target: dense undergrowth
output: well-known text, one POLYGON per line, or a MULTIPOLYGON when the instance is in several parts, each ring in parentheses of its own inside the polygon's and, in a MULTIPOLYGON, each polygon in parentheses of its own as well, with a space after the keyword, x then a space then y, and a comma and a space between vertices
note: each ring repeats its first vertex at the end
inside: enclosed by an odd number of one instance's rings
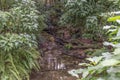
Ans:
POLYGON ((23 1, 21 0, 16 1, 12 0, 8 1, 9 0, 0 0, 0 8, 1 6, 0 13, 0 80, 29 80, 29 74, 30 74, 32 69, 39 70, 39 65, 37 59, 38 59, 40 54, 39 53, 37 50, 37 46, 36 37, 35 35, 39 32, 44 25, 43 19, 39 14, 39 13, 36 9, 35 2, 30 0, 23 1))
MULTIPOLYGON (((73 70, 69 71, 70 74, 77 77, 78 78, 79 78, 79 74, 80 74, 83 76, 79 79, 77 80, 119 80, 120 78, 120 70, 119 72, 120 66, 120 58, 119 60, 120 54, 120 41, 119 43, 120 35, 120 29, 119 25, 111 25, 109 27, 108 25, 106 26, 102 29, 106 29, 108 30, 107 33, 109 37, 109 42, 106 42, 102 43, 106 46, 110 46, 113 47, 113 50, 108 52, 101 53, 101 56, 96 56, 89 58, 85 59, 90 62, 85 63, 81 63, 78 65, 83 66, 86 68, 75 70, 73 70)), ((119 16, 116 16, 108 18, 108 21, 114 21, 114 23, 117 22, 119 24, 120 24, 119 16)))
POLYGON ((89 37, 93 39, 97 39, 96 40, 101 37, 104 37, 100 35, 105 35, 103 30, 101 26, 105 25, 107 22, 106 23, 106 18, 109 16, 108 13, 109 12, 117 10, 119 10, 119 0, 78 0, 70 1, 72 0, 67 0, 66 4, 65 5, 65 9, 63 14, 60 19, 60 23, 63 25, 68 24, 66 25, 71 25, 72 27, 77 28, 79 29, 79 33, 82 34, 83 37, 89 37))
MULTIPOLYGON (((56 28, 61 29, 62 25, 64 27, 62 28, 70 29, 72 33, 69 33, 69 29, 67 34, 65 34, 67 37, 74 38, 79 35, 81 36, 77 38, 85 38, 89 39, 98 40, 101 38, 104 40, 108 38, 108 39, 111 43, 106 42, 103 44, 108 45, 113 47, 113 48, 111 52, 107 52, 102 54, 102 56, 97 56, 90 58, 86 59, 90 62, 88 63, 79 64, 86 67, 84 69, 74 70, 70 71, 70 74, 79 78, 78 74, 82 74, 82 80, 119 80, 120 76, 119 69, 119 63, 120 63, 119 59, 119 55, 120 51, 119 44, 120 35, 119 22, 120 16, 112 17, 107 20, 110 21, 114 21, 110 23, 106 21, 109 16, 114 16, 114 13, 119 13, 113 11, 118 11, 120 8, 120 0, 63 0, 65 1, 59 0, 6 0, 0 0, 0 53, 0 80, 29 80, 29 73, 30 75, 32 69, 40 70, 39 69, 39 65, 37 59, 38 61, 39 56, 37 40, 39 34, 44 28, 47 29, 52 29, 56 28), (107 24, 113 24, 112 26, 108 26, 104 28, 104 29, 108 29, 108 31, 103 29, 103 26, 107 24), (45 27, 47 23, 48 27, 45 27), (118 23, 114 22, 117 21, 118 23), (45 20, 46 24, 44 22, 45 20)), ((63 46, 69 50, 70 49, 72 45, 68 42, 63 46)), ((60 40, 65 41, 62 39, 58 39, 60 40)), ((64 29, 63 31, 63 36, 64 34, 64 29)), ((53 41, 55 41, 53 37, 53 41)))

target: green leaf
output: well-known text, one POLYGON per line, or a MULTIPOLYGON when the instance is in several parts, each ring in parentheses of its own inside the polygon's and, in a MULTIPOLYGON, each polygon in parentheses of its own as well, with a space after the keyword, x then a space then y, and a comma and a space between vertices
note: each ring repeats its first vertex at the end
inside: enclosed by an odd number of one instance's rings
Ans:
POLYGON ((79 63, 80 66, 92 66, 90 64, 86 63, 79 63))
POLYGON ((96 65, 97 64, 101 61, 103 57, 102 56, 98 57, 94 56, 96 57, 91 58, 87 58, 87 60, 91 61, 92 63, 96 65))
POLYGON ((88 72, 87 70, 83 72, 82 77, 82 78, 86 78, 88 76, 89 72, 89 70, 88 72))
POLYGON ((107 59, 103 61, 100 63, 102 66, 114 66, 120 63, 120 61, 115 59, 107 59))
POLYGON ((70 74, 71 74, 71 75, 76 77, 79 78, 79 76, 76 72, 76 70, 72 70, 67 72, 70 74))
POLYGON ((119 19, 120 19, 120 16, 116 16, 108 18, 109 19, 106 21, 112 22, 110 21, 115 21, 119 19))
POLYGON ((120 48, 116 48, 113 53, 116 55, 120 54, 120 48))
POLYGON ((22 80, 20 77, 20 75, 19 77, 15 71, 10 69, 11 73, 15 76, 17 80, 22 80))

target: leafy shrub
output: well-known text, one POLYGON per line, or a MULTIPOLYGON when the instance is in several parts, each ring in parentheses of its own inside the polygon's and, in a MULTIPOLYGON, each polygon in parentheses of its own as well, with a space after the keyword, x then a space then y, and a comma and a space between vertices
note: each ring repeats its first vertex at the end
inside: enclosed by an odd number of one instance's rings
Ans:
POLYGON ((11 5, 14 6, 8 9, 10 10, 4 11, 5 10, 0 11, 0 47, 0 80, 29 80, 29 74, 31 71, 31 69, 35 69, 38 70, 39 68, 39 66, 37 60, 39 57, 39 52, 37 51, 37 47, 36 36, 35 36, 44 25, 43 17, 38 15, 39 13, 36 9, 36 7, 34 1, 28 0, 24 1, 15 3, 17 4, 11 5))
POLYGON ((4 10, 4 11, 9 9, 9 8, 13 6, 11 5, 15 3, 15 0, 8 0, 10 1, 6 0, 0 0, 0 10, 4 10))
POLYGON ((18 35, 18 34, 7 33, 0 36, 0 50, 1 48, 0 53, 0 79, 3 80, 21 80, 25 79, 29 80, 29 76, 30 70, 34 68, 38 69, 39 67, 37 61, 39 54, 36 50, 37 46, 36 47, 36 43, 32 37, 28 35, 22 34, 18 35))
MULTIPOLYGON (((120 39, 120 27, 118 26, 111 25, 113 26, 108 26, 104 27, 104 29, 108 29, 108 33, 110 36, 109 38, 111 42, 104 42, 104 45, 109 46, 115 47, 113 48, 115 49, 111 52, 108 52, 102 53, 102 56, 96 56, 91 58, 87 58, 87 61, 88 59, 89 63, 81 63, 78 65, 85 66, 85 68, 83 69, 81 69, 69 71, 70 74, 79 78, 79 75, 77 74, 82 74, 82 78, 79 80, 119 80, 120 78, 120 70, 119 72, 120 66, 120 41, 119 43, 120 39)), ((120 24, 119 16, 114 16, 116 17, 111 17, 107 20, 110 21, 116 21, 120 24)))
POLYGON ((57 26, 55 25, 59 26, 59 22, 58 24, 60 16, 63 14, 64 9, 64 5, 66 1, 66 0, 61 1, 63 0, 34 0, 36 1, 37 9, 41 12, 42 16, 43 14, 46 20, 47 25, 50 26, 52 25, 57 26))
POLYGON ((65 6, 66 9, 64 13, 61 18, 60 22, 62 25, 69 24, 74 27, 80 27, 81 30, 79 31, 83 33, 83 32, 92 33, 94 34, 97 33, 96 37, 97 36, 98 36, 104 33, 102 31, 101 29, 101 25, 102 27, 105 23, 106 25, 106 17, 108 17, 108 16, 104 14, 108 12, 108 11, 112 11, 120 9, 119 8, 119 6, 118 1, 120 0, 68 0, 65 6))

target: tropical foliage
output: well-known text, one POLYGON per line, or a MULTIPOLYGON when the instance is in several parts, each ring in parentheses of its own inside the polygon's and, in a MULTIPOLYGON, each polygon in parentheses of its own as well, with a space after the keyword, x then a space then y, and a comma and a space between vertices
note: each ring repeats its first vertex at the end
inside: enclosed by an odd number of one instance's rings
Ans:
POLYGON ((42 16, 39 16, 39 12, 36 9, 35 2, 30 0, 20 1, 12 2, 15 4, 8 4, 7 1, 9 0, 1 0, 0 7, 1 5, 0 18, 0 55, 0 80, 29 80, 29 75, 32 69, 40 70, 39 69, 39 67, 37 59, 39 58, 39 53, 37 50, 37 45, 35 33, 36 35, 41 29, 44 25, 43 18, 42 16))
POLYGON ((65 6, 65 10, 63 15, 62 15, 60 23, 64 25, 66 24, 70 25, 74 27, 78 27, 82 30, 80 30, 81 33, 85 33, 85 32, 87 33, 94 34, 95 37, 97 36, 101 36, 99 35, 103 34, 101 29, 101 25, 102 26, 106 24, 106 18, 109 16, 105 14, 111 11, 114 11, 119 9, 119 3, 118 5, 119 0, 67 0, 67 2, 65 6), (95 35, 94 33, 96 33, 96 36, 95 35))
MULTIPOLYGON (((90 57, 83 61, 85 62, 78 65, 83 68, 68 71, 71 75, 76 77, 80 80, 119 80, 120 78, 120 70, 119 72, 120 66, 120 25, 120 18, 119 14, 120 4, 120 0, 0 0, 0 80, 30 80, 30 76, 29 76, 32 70, 32 69, 39 70, 40 66, 39 68, 38 60, 40 57, 38 49, 38 46, 49 47, 49 44, 56 47, 55 49, 57 49, 56 45, 58 45, 55 43, 60 43, 58 47, 60 46, 60 50, 67 50, 62 53, 71 51, 75 51, 71 49, 76 49, 75 54, 72 55, 78 55, 77 56, 81 54, 87 56, 89 55, 83 54, 89 52, 94 54, 95 55, 90 55, 90 57), (103 50, 108 52, 104 52, 102 54, 96 55, 94 53, 99 53, 97 48, 96 52, 91 48, 92 49, 86 51, 81 48, 89 48, 89 46, 93 43, 94 44, 94 40, 88 40, 91 38, 95 40, 95 38, 100 39, 102 35, 102 40, 105 32, 108 38, 107 41, 103 43, 105 47, 106 46, 112 48, 108 51, 109 50, 103 50), (38 45, 37 40, 41 40, 44 35, 48 34, 51 33, 52 39, 50 39, 47 44, 47 38, 42 40, 46 40, 46 42, 44 41, 38 42, 42 45, 38 45), (43 33, 43 35, 40 39, 38 39, 39 36, 42 30, 48 33, 43 33), (104 31, 102 26, 107 24, 108 25, 104 27, 104 31), (48 25, 48 27, 46 27, 45 20, 48 25), (60 23, 63 27, 59 26, 60 23), (114 11, 119 11, 117 12, 114 11), (73 41, 76 40, 75 42, 73 41)), ((51 50, 47 52, 52 52, 52 50, 53 49, 45 48, 44 51, 51 50)), ((102 47, 101 43, 99 47, 102 47)), ((90 46, 91 47, 95 47, 93 46, 95 45, 90 46)), ((54 55, 58 55, 58 53, 54 55)), ((67 54, 71 56, 71 54, 67 54)), ((49 58, 45 58, 43 59, 47 59, 49 58)), ((57 63, 53 61, 55 64, 57 63)), ((105 49, 106 47, 102 48, 105 49)), ((102 51, 101 49, 100 52, 102 51)), ((79 61, 75 62, 76 63, 79 61)))
MULTIPOLYGON (((82 74, 82 78, 77 80, 119 80, 120 78, 120 70, 119 72, 120 66, 120 58, 119 60, 120 54, 120 41, 119 43, 120 39, 119 41, 120 37, 120 27, 118 26, 110 25, 112 26, 106 26, 103 28, 108 30, 107 32, 109 36, 109 40, 112 42, 104 42, 104 45, 107 46, 111 46, 115 49, 111 52, 108 52, 102 53, 102 56, 96 56, 91 58, 87 58, 87 61, 88 59, 89 63, 82 63, 78 64, 81 66, 85 66, 85 68, 83 69, 81 69, 69 71, 70 74, 79 78, 79 75, 77 74, 82 74)), ((120 23, 119 16, 114 16, 116 17, 111 17, 107 20, 110 21, 116 21, 119 25, 120 23)))

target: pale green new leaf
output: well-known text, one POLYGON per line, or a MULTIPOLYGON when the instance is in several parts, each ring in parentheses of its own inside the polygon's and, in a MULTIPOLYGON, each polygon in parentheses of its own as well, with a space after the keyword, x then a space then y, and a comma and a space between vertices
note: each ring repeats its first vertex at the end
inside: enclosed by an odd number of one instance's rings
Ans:
POLYGON ((82 77, 82 78, 86 78, 88 76, 89 72, 89 70, 88 72, 87 70, 83 72, 82 77))
POLYGON ((92 58, 88 58, 86 59, 92 62, 92 63, 97 64, 101 61, 103 57, 102 56, 100 57, 96 57, 96 56, 92 58))
POLYGON ((116 48, 113 53, 116 55, 120 54, 120 48, 116 48))
POLYGON ((105 66, 103 67, 108 66, 114 66, 120 63, 120 61, 115 59, 107 59, 105 60, 100 62, 101 66, 105 66))
POLYGON ((120 19, 120 16, 116 16, 108 18, 107 22, 108 21, 115 21, 119 19, 120 19))

